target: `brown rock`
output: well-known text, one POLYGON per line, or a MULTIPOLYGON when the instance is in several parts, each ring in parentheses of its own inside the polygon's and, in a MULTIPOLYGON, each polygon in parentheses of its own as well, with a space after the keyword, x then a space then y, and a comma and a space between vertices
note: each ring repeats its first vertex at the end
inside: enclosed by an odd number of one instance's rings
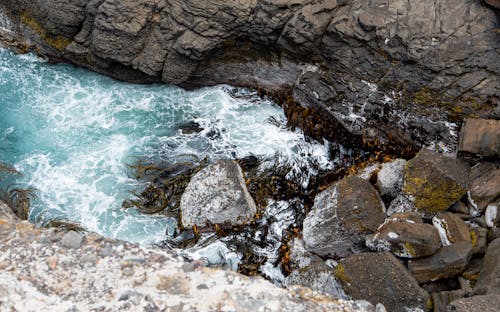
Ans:
POLYGON ((46 261, 47 263, 47 264, 51 270, 55 270, 56 266, 57 268, 58 260, 59 260, 58 257, 54 256, 50 256, 52 257, 48 257, 46 261))
POLYGON ((471 235, 468 227, 462 219, 458 215, 448 212, 439 212, 432 220, 434 227, 438 230, 441 237, 441 241, 444 246, 452 244, 460 241, 471 242, 471 235))
POLYGON ((440 279, 453 277, 463 272, 466 268, 472 254, 472 244, 469 242, 459 242, 452 245, 443 247, 435 254, 429 257, 420 259, 410 260, 408 266, 410 271, 419 283, 423 283, 440 279))
POLYGON ((445 291, 433 293, 431 295, 433 303, 434 311, 435 312, 446 312, 446 308, 450 302, 464 297, 465 295, 465 291, 463 290, 454 290, 450 291, 445 291))
POLYGON ((387 308, 387 311, 408 311, 408 309, 418 309, 428 310, 429 294, 419 286, 415 279, 413 278, 399 260, 389 253, 384 252, 382 253, 364 253, 356 254, 342 260, 335 270, 335 274, 338 280, 340 280, 347 295, 353 298, 365 299, 374 304, 381 303, 387 308))
POLYGON ((495 170, 491 170, 475 179, 472 181, 470 190, 468 193, 468 198, 472 208, 476 211, 476 215, 480 213, 477 212, 484 212, 488 204, 492 202, 496 197, 500 196, 500 168, 495 170))
POLYGON ((405 168, 405 172, 403 192, 409 196, 418 210, 429 213, 445 210, 462 197, 468 191, 468 177, 469 167, 465 162, 442 155, 426 149, 422 149, 417 156, 408 162, 405 168))
POLYGON ((496 292, 500 292, 500 239, 497 239, 489 244, 486 254, 484 258, 483 266, 480 273, 479 278, 474 288, 474 294, 479 295, 488 294, 496 292))
POLYGON ((368 182, 356 176, 348 176, 316 196, 313 207, 304 220, 303 229, 303 238, 306 249, 321 256, 327 256, 346 257, 355 250, 363 248, 365 235, 373 233, 385 219, 384 206, 375 188, 368 182))
POLYGON ((486 157, 500 157, 500 120, 484 119, 477 119, 467 118, 464 122, 460 135, 459 148, 458 146, 459 152, 463 152, 486 157))
POLYGON ((487 242, 488 230, 484 228, 480 227, 477 227, 470 230, 471 240, 473 247, 473 254, 483 254, 486 252, 487 246, 487 242))
POLYGON ((399 257, 412 258, 416 258, 433 255, 440 247, 441 243, 438 231, 432 225, 421 223, 416 223, 412 221, 395 221, 390 219, 379 228, 375 234, 367 237, 366 244, 370 249, 377 251, 389 251, 399 257))
POLYGON ((490 295, 478 296, 474 296, 472 297, 459 299, 452 302, 448 305, 447 310, 449 312, 475 312, 479 311, 484 312, 498 312, 498 308, 500 305, 500 295, 496 294, 488 294, 490 295))
POLYGON ((498 9, 500 9, 500 0, 485 0, 485 2, 489 5, 498 9))

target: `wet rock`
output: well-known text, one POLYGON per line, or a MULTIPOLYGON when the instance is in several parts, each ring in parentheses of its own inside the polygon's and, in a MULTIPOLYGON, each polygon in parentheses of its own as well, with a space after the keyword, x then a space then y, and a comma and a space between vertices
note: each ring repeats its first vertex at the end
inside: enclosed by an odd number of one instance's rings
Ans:
POLYGON ((200 124, 194 121, 190 121, 180 125, 179 128, 183 134, 189 134, 198 133, 202 131, 203 129, 200 124))
POLYGON ((485 157, 493 157, 500 158, 500 120, 486 119, 480 119, 466 118, 460 132, 459 151, 485 157))
POLYGON ((394 198, 398 195, 401 190, 403 183, 404 168, 406 164, 406 160, 402 159, 396 159, 394 161, 382 164, 381 168, 377 175, 377 180, 376 185, 378 189, 381 196, 389 196, 390 198, 394 198))
POLYGON ((460 241, 471 242, 471 237, 470 232, 468 227, 465 223, 458 215, 448 212, 439 212, 432 220, 434 226, 438 231, 441 238, 442 245, 446 246, 460 241))
POLYGON ((356 176, 351 176, 341 180, 316 196, 313 207, 306 217, 303 224, 303 237, 306 249, 321 256, 345 257, 355 250, 362 248, 365 234, 373 233, 384 220, 385 215, 383 204, 377 192, 370 183, 356 176))
POLYGON ((433 303, 434 311, 435 312, 446 312, 446 309, 449 303, 453 301, 464 297, 465 295, 465 291, 463 290, 454 290, 452 291, 447 291, 432 293, 431 295, 433 303))
POLYGON ((404 266, 392 254, 385 252, 380 253, 364 253, 352 255, 342 260, 335 269, 335 274, 342 284, 347 295, 353 298, 362 298, 369 301, 374 304, 381 302, 387 309, 387 311, 407 311, 407 309, 417 309, 428 310, 429 294, 419 286, 415 279, 411 276, 404 266))
POLYGON ((429 257, 418 259, 413 259, 409 261, 408 266, 410 271, 419 283, 423 283, 433 281, 440 279, 453 277, 463 272, 466 268, 472 254, 472 244, 469 242, 459 242, 449 246, 445 246, 439 249, 437 253, 429 257))
POLYGON ((190 226, 195 225, 202 226, 208 223, 217 224, 229 223, 234 225, 248 222, 252 219, 256 212, 256 206, 246 187, 241 168, 235 161, 219 161, 204 168, 193 177, 182 196, 180 205, 182 217, 182 222, 184 226, 190 226))
POLYGON ((80 248, 82 246, 84 239, 84 235, 80 233, 74 231, 70 231, 63 236, 60 242, 61 245, 67 248, 71 248, 76 249, 80 248))
POLYGON ((334 298, 346 299, 347 298, 339 283, 334 276, 332 268, 326 265, 325 261, 319 257, 305 250, 303 240, 296 239, 291 243, 290 252, 290 265, 291 273, 287 277, 284 284, 288 287, 292 285, 300 285, 308 287, 312 289, 328 295, 334 298))
POLYGON ((480 273, 479 278, 474 288, 474 294, 481 294, 500 293, 500 239, 497 239, 489 244, 487 251, 485 255, 482 268, 480 273))
POLYGON ((471 187, 468 193, 468 198, 469 202, 476 213, 477 214, 484 211, 489 203, 500 195, 500 169, 495 168, 486 172, 478 177, 472 181, 471 187))
POLYGON ((411 258, 416 258, 433 255, 440 247, 440 239, 438 231, 432 225, 421 223, 416 223, 410 220, 400 221, 388 219, 382 226, 380 226, 376 233, 367 237, 366 244, 369 248, 375 251, 389 251, 398 257, 411 258))
POLYGON ((431 213, 445 210, 462 197, 468 191, 468 178, 469 168, 467 164, 459 160, 448 157, 426 149, 422 149, 417 156, 408 162, 405 168, 405 173, 403 190, 412 200, 415 206, 421 211, 427 213, 431 213))
POLYGON ((417 209, 411 200, 406 196, 402 194, 399 194, 390 204, 388 209, 387 210, 387 215, 390 216, 396 213, 408 212, 417 211, 417 209))
POLYGON ((484 312, 497 312, 500 305, 500 296, 497 294, 487 294, 489 295, 476 296, 465 298, 459 299, 452 302, 447 306, 447 312, 475 312, 479 311, 484 312))

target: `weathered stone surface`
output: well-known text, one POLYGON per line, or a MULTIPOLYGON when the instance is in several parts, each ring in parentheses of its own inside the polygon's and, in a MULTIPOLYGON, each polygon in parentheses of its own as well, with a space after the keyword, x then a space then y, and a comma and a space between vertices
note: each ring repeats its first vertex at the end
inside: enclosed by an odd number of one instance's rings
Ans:
POLYGON ((410 212, 417 211, 417 209, 411 200, 406 196, 402 194, 399 194, 390 204, 388 209, 387 210, 386 215, 391 216, 396 213, 410 212))
POLYGON ((460 132, 459 151, 486 157, 493 157, 500 158, 500 120, 466 118, 460 132))
POLYGON ((61 245, 68 248, 78 249, 82 246, 84 238, 84 235, 80 233, 74 231, 70 231, 64 235, 61 240, 61 245))
POLYGON ((486 252, 488 239, 488 230, 484 228, 480 227, 478 227, 470 230, 471 240, 473 247, 473 254, 483 254, 486 252))
POLYGON ((440 247, 441 243, 439 233, 434 227, 428 224, 420 223, 416 223, 410 220, 401 221, 388 219, 377 231, 374 235, 367 236, 366 245, 371 249, 375 251, 389 251, 399 257, 410 258, 416 258, 433 255, 440 247))
POLYGON ((459 299, 454 301, 449 304, 446 311, 451 312, 475 312, 479 311, 484 312, 497 312, 500 305, 500 295, 496 294, 487 294, 489 295, 477 296, 472 297, 459 299))
POLYGON ((403 183, 404 168, 406 164, 406 160, 402 159, 397 159, 387 163, 382 164, 381 168, 377 175, 377 180, 376 185, 379 191, 381 196, 390 196, 391 198, 395 198, 401 190, 403 183))
POLYGON ((472 244, 469 242, 459 242, 451 245, 442 247, 437 253, 429 257, 418 259, 413 259, 409 261, 408 266, 410 271, 419 283, 423 283, 433 281, 440 279, 453 277, 463 272, 466 268, 472 254, 472 244))
POLYGON ((360 143, 362 136, 368 145, 376 143, 390 150, 415 151, 419 146, 434 143, 439 149, 448 150, 457 140, 457 124, 449 123, 448 116, 461 118, 473 115, 495 119, 498 115, 498 44, 496 31, 497 17, 492 7, 473 1, 424 0, 412 6, 403 0, 388 2, 355 0, 351 1, 297 0, 200 1, 126 0, 63 0, 53 1, 3 0, 0 5, 12 21, 13 31, 10 36, 57 60, 66 60, 124 80, 148 82, 157 81, 195 86, 225 83, 262 88, 272 92, 287 89, 303 105, 318 111, 322 115, 321 134, 335 139, 339 133, 349 133, 352 142, 360 143))
POLYGON ((227 223, 235 225, 248 222, 252 219, 256 212, 256 206, 246 187, 242 172, 240 166, 234 161, 219 161, 204 168, 193 177, 182 196, 180 205, 182 217, 182 222, 184 226, 190 226, 195 225, 202 226, 208 223, 215 224, 222 224, 227 223))
POLYGON ((408 162, 405 168, 405 172, 403 192, 407 194, 412 199, 415 206, 421 211, 429 213, 445 210, 462 197, 468 191, 468 179, 469 169, 468 165, 461 161, 431 151, 426 149, 422 149, 417 156, 408 162))
POLYGON ((305 250, 303 241, 299 239, 295 239, 290 244, 290 265, 291 273, 287 277, 284 284, 288 287, 295 285, 299 285, 308 287, 314 290, 330 296, 334 298, 346 299, 347 298, 343 290, 333 274, 333 269, 326 265, 325 261, 319 257, 305 250))
POLYGON ((486 207, 485 214, 484 213, 485 221, 486 225, 490 228, 497 227, 500 222, 500 201, 498 201, 490 204, 486 207))
POLYGON ((491 201, 500 196, 500 169, 495 168, 479 176, 471 182, 471 186, 468 195, 468 199, 473 209, 477 212, 484 212, 487 206, 491 201))
POLYGON ((344 257, 363 246, 365 234, 373 233, 384 220, 385 216, 383 204, 377 192, 370 183, 356 176, 348 176, 316 196, 313 207, 306 217, 303 224, 303 237, 306 249, 321 256, 344 257))
POLYGON ((186 309, 200 311, 255 311, 260 309, 268 311, 374 311, 374 307, 365 301, 336 300, 305 288, 295 286, 286 290, 258 277, 247 277, 234 272, 210 268, 185 262, 180 258, 164 250, 144 247, 139 245, 105 238, 93 233, 86 234, 81 249, 63 249, 54 241, 62 241, 66 233, 56 229, 35 229, 33 224, 4 217, 0 203, 0 310, 12 311, 175 311, 186 309))
POLYGON ((446 246, 460 241, 471 242, 471 235, 468 227, 462 219, 457 215, 453 213, 447 212, 439 212, 432 220, 434 226, 439 232, 441 239, 442 245, 446 246))
POLYGON ((445 291, 433 293, 431 295, 433 303, 434 312, 446 312, 446 309, 449 303, 453 301, 464 297, 465 295, 465 291, 461 290, 455 290, 451 291, 445 291))
POLYGON ((496 239, 489 244, 485 257, 484 256, 483 266, 480 273, 479 278, 474 288, 474 294, 481 294, 500 293, 500 239, 496 239))
POLYGON ((405 311, 419 308, 423 310, 429 310, 429 294, 419 286, 415 280, 401 263, 392 254, 385 252, 380 253, 364 253, 352 255, 342 260, 335 269, 335 274, 342 284, 347 295, 353 298, 363 298, 369 301, 373 304, 380 302, 387 308, 387 311, 405 311))

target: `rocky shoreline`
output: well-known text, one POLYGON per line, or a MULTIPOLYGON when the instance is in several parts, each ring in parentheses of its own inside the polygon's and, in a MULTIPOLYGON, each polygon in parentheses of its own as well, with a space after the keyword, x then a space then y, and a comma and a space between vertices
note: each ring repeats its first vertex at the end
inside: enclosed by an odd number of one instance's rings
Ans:
MULTIPOLYGON (((10 1, 0 3, 0 40, 20 52, 32 50, 54 61, 70 62, 119 79, 140 83, 161 82, 191 87, 224 83, 258 89, 262 94, 275 97, 285 109, 290 126, 300 126, 308 135, 400 158, 359 168, 330 185, 320 185, 311 207, 305 207, 303 225, 284 242, 279 257, 286 267, 288 292, 258 279, 251 279, 232 273, 207 269, 197 262, 185 263, 164 252, 74 232, 38 229, 13 217, 2 205, 0 225, 3 270, 0 286, 7 300, 1 303, 19 310, 14 299, 29 293, 17 291, 26 282, 35 299, 27 304, 99 309, 99 297, 75 291, 71 287, 91 288, 93 278, 100 282, 99 296, 108 295, 102 309, 137 308, 156 310, 192 307, 199 310, 253 310, 257 308, 276 310, 316 310, 459 311, 496 311, 500 298, 500 268, 498 260, 500 249, 500 135, 498 1, 422 1, 417 3, 377 1, 267 0, 238 1, 110 0, 10 1), (202 293, 215 278, 219 292, 211 303, 202 301, 202 293), (83 277, 64 289, 58 284, 72 275, 83 277), (296 283, 330 296, 322 297, 305 290, 295 291, 296 283), (108 290, 124 279, 132 289, 108 290), (86 279, 82 274, 91 267, 93 276, 86 279), (337 301, 331 297, 369 301, 337 301), (163 297, 174 298, 175 304, 165 303, 163 297), (45 274, 56 270, 55 280, 45 274), (80 264, 68 271, 72 262, 80 264)), ((179 220, 195 239, 201 231, 218 231, 255 222, 260 200, 250 196, 244 170, 234 160, 211 164, 195 172, 179 199, 179 220)))

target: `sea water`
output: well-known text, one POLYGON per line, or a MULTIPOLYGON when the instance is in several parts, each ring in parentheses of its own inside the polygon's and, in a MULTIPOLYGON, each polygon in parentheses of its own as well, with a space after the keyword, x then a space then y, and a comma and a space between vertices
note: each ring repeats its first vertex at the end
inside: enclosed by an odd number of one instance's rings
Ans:
POLYGON ((144 188, 143 183, 133 178, 129 165, 141 161, 174 161, 178 157, 188 154, 211 160, 241 158, 251 155, 288 164, 291 169, 290 178, 300 179, 301 185, 306 186, 309 178, 317 169, 331 169, 333 165, 328 153, 328 143, 307 140, 300 130, 292 131, 287 128, 283 110, 273 102, 259 97, 255 92, 226 86, 219 86, 188 91, 177 87, 157 84, 143 85, 124 83, 66 64, 50 64, 33 55, 17 55, 0 47, 0 161, 11 164, 24 175, 4 181, 2 187, 9 183, 35 188, 37 197, 32 203, 29 217, 31 221, 59 219, 78 223, 86 229, 106 236, 144 244, 151 244, 164 238, 168 219, 161 215, 143 215, 132 208, 122 209, 122 202, 144 188), (198 124, 201 132, 186 132, 180 129, 187 123, 198 124))

